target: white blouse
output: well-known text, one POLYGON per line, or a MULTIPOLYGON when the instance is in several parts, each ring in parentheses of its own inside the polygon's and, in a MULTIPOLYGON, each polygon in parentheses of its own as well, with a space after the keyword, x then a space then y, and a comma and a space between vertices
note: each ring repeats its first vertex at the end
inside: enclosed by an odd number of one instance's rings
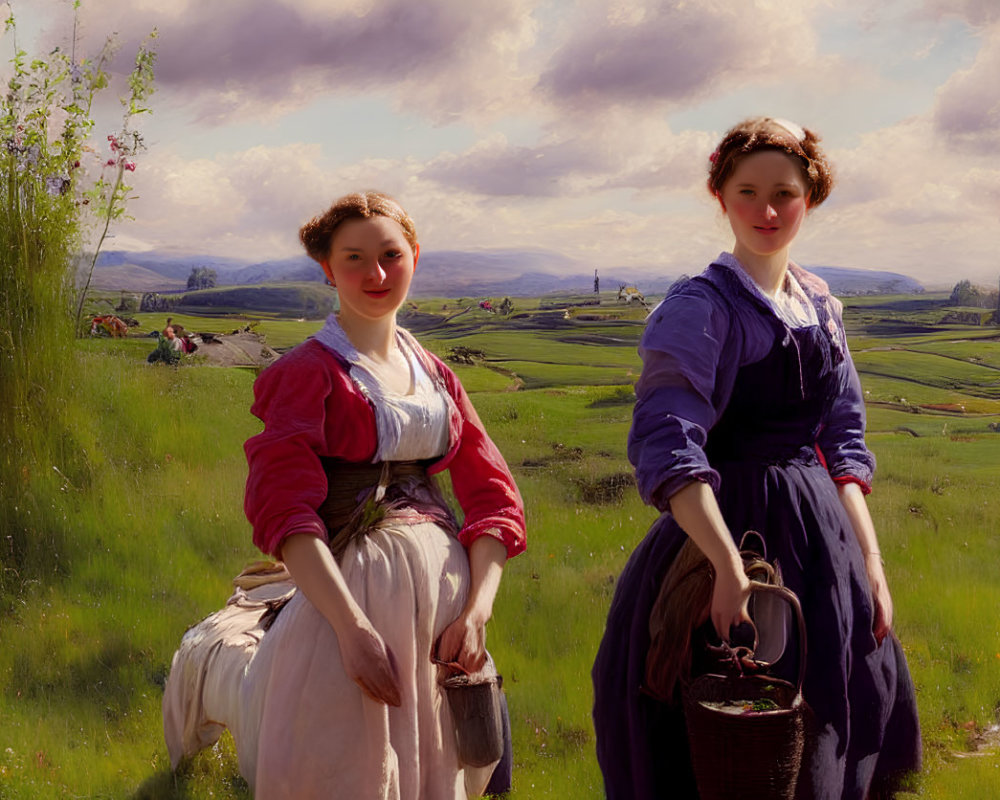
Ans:
POLYGON ((818 317, 815 307, 791 271, 787 270, 784 285, 772 296, 766 293, 731 254, 725 253, 715 262, 729 267, 749 291, 764 301, 785 324, 792 328, 808 327, 818 325, 818 317))
POLYGON ((409 391, 404 394, 395 393, 385 388, 375 376, 373 360, 356 350, 332 313, 323 328, 313 337, 318 341, 344 358, 349 363, 349 375, 371 404, 375 412, 378 445, 372 462, 421 460, 439 457, 448 451, 449 439, 449 421, 450 407, 447 398, 427 373, 406 337, 397 331, 397 343, 409 366, 410 372, 409 391))

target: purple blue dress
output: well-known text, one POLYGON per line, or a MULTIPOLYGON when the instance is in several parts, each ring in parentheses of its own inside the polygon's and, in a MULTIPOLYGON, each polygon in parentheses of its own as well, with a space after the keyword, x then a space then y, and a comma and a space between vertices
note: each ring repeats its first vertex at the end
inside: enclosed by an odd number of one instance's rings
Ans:
MULTIPOLYGON (((799 783, 799 798, 866 800, 870 791, 891 793, 897 779, 920 766, 920 738, 913 687, 900 644, 892 633, 878 646, 873 635, 873 606, 863 556, 838 494, 837 482, 854 481, 868 487, 875 463, 864 442, 865 416, 859 381, 848 351, 839 304, 821 280, 792 264, 789 269, 814 312, 810 325, 789 324, 751 283, 732 254, 722 254, 702 275, 678 282, 651 315, 639 349, 644 361, 628 448, 642 499, 664 512, 633 553, 619 579, 593 672, 597 752, 609 800, 641 800, 697 798, 680 704, 661 703, 640 691, 650 639, 648 621, 662 578, 687 537, 668 512, 668 497, 694 479, 711 484, 732 535, 755 529, 763 535, 769 559, 779 563, 786 585, 800 597, 807 629, 808 654, 803 693, 815 716, 815 729, 799 783)), ((775 665, 781 677, 795 679, 797 656, 790 652, 775 665)))

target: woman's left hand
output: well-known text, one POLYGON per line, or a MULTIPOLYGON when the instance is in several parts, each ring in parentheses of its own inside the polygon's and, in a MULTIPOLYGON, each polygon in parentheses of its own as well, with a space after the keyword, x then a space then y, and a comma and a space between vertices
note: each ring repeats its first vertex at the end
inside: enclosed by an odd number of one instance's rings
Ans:
POLYGON ((872 632, 879 646, 890 631, 893 620, 893 607, 873 522, 860 484, 851 481, 837 485, 838 495, 850 521, 865 561, 865 566, 873 601, 873 619, 872 632))
POLYGON ((865 556, 867 574, 872 593, 874 608, 873 633, 877 642, 881 644, 892 628, 893 616, 893 606, 881 558, 878 553, 871 553, 865 556))
POLYGON ((457 663, 468 673, 478 672, 486 662, 485 637, 485 627, 486 621, 466 608, 445 630, 438 641, 436 657, 439 661, 457 663))

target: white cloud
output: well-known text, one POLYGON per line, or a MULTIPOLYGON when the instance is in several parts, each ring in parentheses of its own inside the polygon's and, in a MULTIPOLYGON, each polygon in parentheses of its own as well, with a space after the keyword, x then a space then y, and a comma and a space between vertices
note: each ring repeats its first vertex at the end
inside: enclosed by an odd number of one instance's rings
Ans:
POLYGON ((323 156, 318 146, 289 145, 283 148, 256 147, 210 159, 185 159, 171 151, 156 150, 140 159, 133 181, 138 198, 129 207, 136 220, 126 226, 129 236, 191 252, 225 253, 235 256, 285 256, 297 251, 297 229, 308 217, 323 210, 333 199, 325 174, 316 169, 323 156))
POLYGON ((995 272, 995 244, 1000 191, 990 189, 990 181, 996 179, 997 171, 985 167, 980 158, 957 152, 935 135, 931 119, 927 116, 863 135, 858 147, 831 152, 840 178, 827 205, 820 207, 799 238, 797 247, 810 263, 894 269, 937 285, 965 277, 992 280, 995 272))
MULTIPOLYGON (((732 240, 727 226, 704 189, 706 159, 723 129, 745 115, 771 112, 819 128, 839 169, 839 186, 804 228, 794 252, 803 262, 890 268, 928 279, 940 274, 942 262, 963 278, 992 272, 1000 198, 996 168, 983 155, 999 152, 996 87, 1000 61, 993 2, 931 0, 890 2, 861 20, 871 5, 860 0, 649 2, 645 0, 501 0, 487 12, 463 0, 211 0, 106 0, 84 3, 84 33, 93 43, 117 27, 126 55, 155 24, 161 29, 151 149, 139 159, 133 222, 116 226, 119 237, 156 246, 267 257, 298 253, 297 227, 341 193, 373 187, 395 194, 416 219, 424 248, 541 247, 601 265, 655 265, 668 274, 696 271, 732 240), (358 125, 324 125, 323 105, 375 96, 372 115, 358 125), (955 23, 956 14, 978 29, 980 52, 970 64, 969 27, 955 23), (308 104, 293 126, 286 114, 308 104), (313 136, 319 145, 286 144, 313 136)), ((65 2, 32 0, 36 26, 51 41, 65 34, 65 2)))
POLYGON ((663 193, 688 191, 702 186, 706 176, 707 158, 715 144, 713 135, 698 131, 675 133, 662 117, 609 108, 596 114, 564 116, 552 121, 544 138, 534 146, 512 146, 502 134, 485 137, 461 154, 446 153, 431 161, 423 172, 422 177, 462 190, 484 195, 535 197, 565 197, 587 192, 621 189, 663 193))
POLYGON ((946 137, 956 147, 985 155, 1000 155, 1000 22, 983 34, 982 45, 972 66, 968 69, 956 72, 938 91, 934 112, 935 130, 946 137))
POLYGON ((557 52, 540 79, 540 87, 558 103, 585 108, 614 104, 682 103, 700 97, 724 83, 730 87, 783 76, 812 62, 816 56, 816 37, 806 13, 809 3, 777 3, 766 0, 738 3, 716 0, 694 3, 681 0, 658 2, 608 3, 603 9, 603 21, 592 17, 576 28, 557 52))
MULTIPOLYGON (((83 44, 92 52, 108 31, 116 30, 127 54, 156 26, 158 33, 157 87, 202 123, 210 124, 257 119, 272 120, 325 96, 376 91, 391 96, 400 107, 442 123, 470 113, 497 114, 530 92, 532 76, 523 74, 520 62, 524 51, 534 44, 533 0, 496 0, 485 14, 480 6, 460 0, 339 0, 335 3, 291 0, 214 0, 210 2, 106 0, 82 5, 83 44)), ((129 65, 122 59, 115 68, 125 72, 129 65)), ((49 35, 49 44, 66 36, 49 35)))
POLYGON ((950 16, 956 16, 975 26, 987 26, 1000 21, 1000 5, 994 0, 925 0, 921 13, 934 18, 950 16))

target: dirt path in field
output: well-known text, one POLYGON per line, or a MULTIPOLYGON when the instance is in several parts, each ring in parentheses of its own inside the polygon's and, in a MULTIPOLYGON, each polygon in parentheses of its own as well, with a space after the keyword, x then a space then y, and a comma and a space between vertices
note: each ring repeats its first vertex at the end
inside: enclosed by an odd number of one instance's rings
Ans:
POLYGON ((215 335, 211 339, 205 338, 194 355, 203 358, 206 364, 213 366, 240 367, 260 367, 267 366, 278 358, 279 354, 265 344, 257 334, 248 332, 223 335, 215 335))

